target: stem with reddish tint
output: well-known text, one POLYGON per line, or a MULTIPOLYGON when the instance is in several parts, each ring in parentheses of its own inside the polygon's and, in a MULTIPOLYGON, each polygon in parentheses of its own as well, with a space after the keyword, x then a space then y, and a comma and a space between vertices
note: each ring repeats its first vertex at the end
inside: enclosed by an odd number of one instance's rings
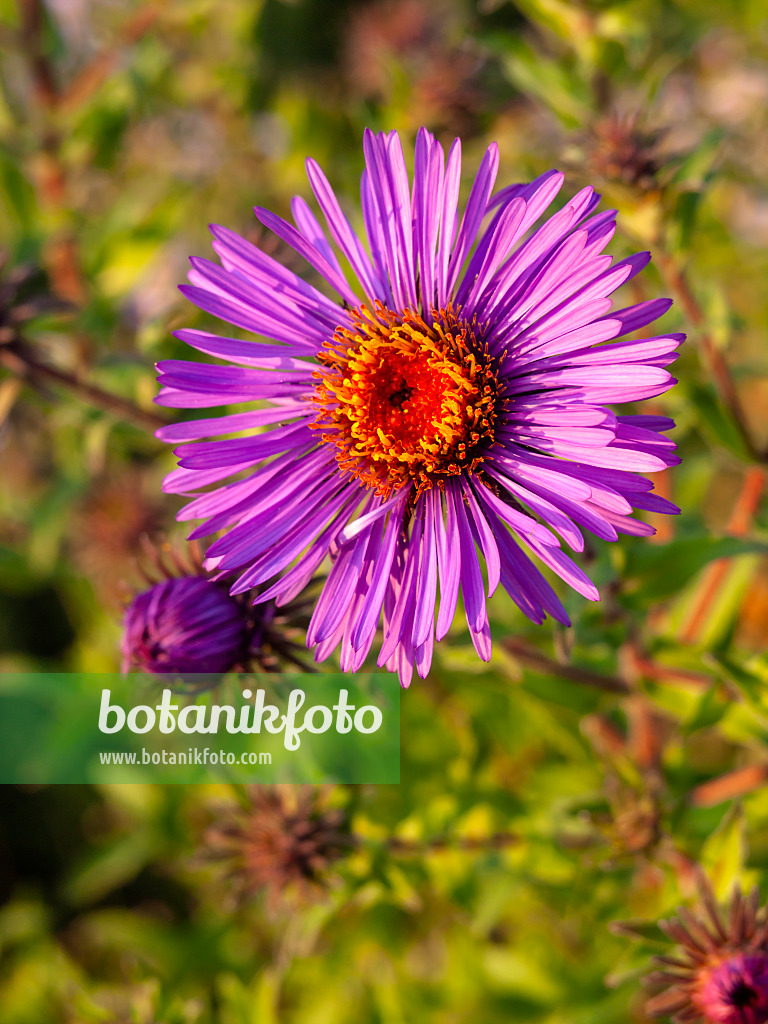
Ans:
POLYGON ((504 647, 515 659, 535 670, 557 676, 566 680, 614 693, 630 693, 633 689, 626 680, 617 676, 607 675, 584 668, 567 664, 563 664, 547 656, 521 639, 513 637, 504 640, 504 647))
POLYGON ((684 271, 671 254, 661 247, 656 254, 656 262, 669 288, 679 303, 686 316, 696 330, 702 353, 722 402, 728 409, 752 458, 761 462, 768 461, 768 453, 759 450, 753 438, 744 409, 725 359, 705 326, 706 316, 691 288, 684 271))
MULTIPOLYGON (((723 558, 708 565, 697 593, 693 608, 679 634, 680 640, 685 643, 694 643, 727 577, 732 560, 723 558)), ((726 533, 739 537, 748 533, 754 515, 757 510, 766 480, 766 471, 760 467, 751 467, 747 472, 726 527, 726 533)))
POLYGON ((503 849, 516 844, 518 840, 517 836, 507 832, 498 832, 486 837, 473 837, 451 836, 437 837, 422 841, 414 841, 393 837, 387 841, 386 846, 390 853, 397 855, 419 855, 430 851, 445 850, 460 850, 474 852, 503 849))
POLYGON ((72 374, 48 366, 25 354, 21 354, 15 350, 0 347, 0 365, 19 377, 28 379, 33 383, 53 383, 64 387, 86 402, 113 414, 119 419, 126 419, 153 431, 166 424, 166 420, 154 412, 141 409, 131 402, 84 381, 72 374))

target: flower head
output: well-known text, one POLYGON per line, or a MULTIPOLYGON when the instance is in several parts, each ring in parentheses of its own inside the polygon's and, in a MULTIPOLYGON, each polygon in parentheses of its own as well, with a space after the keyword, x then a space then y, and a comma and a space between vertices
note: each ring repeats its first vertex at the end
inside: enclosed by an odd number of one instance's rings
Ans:
POLYGON ((768 953, 762 952, 750 954, 738 953, 713 967, 703 979, 697 1000, 705 1019, 723 1024, 764 1024, 768 1019, 768 953))
POLYGON ((648 979, 651 984, 662 990, 647 1003, 646 1010, 653 1017, 671 1016, 673 1022, 703 1022, 707 1024, 766 1024, 768 1020, 768 922, 765 907, 759 909, 759 894, 755 888, 747 898, 739 890, 735 890, 727 915, 723 917, 708 889, 702 894, 706 916, 697 917, 683 910, 679 911, 680 919, 660 923, 663 930, 679 947, 678 955, 657 957, 655 961, 661 969, 648 979))
POLYGON ((258 207, 257 218, 304 258, 337 296, 334 300, 225 227, 211 228, 222 266, 195 258, 184 293, 204 310, 273 343, 225 338, 196 329, 176 332, 189 346, 230 363, 224 366, 171 360, 160 363, 161 404, 182 409, 251 403, 246 411, 164 427, 158 436, 177 443, 180 467, 166 479, 166 491, 196 494, 180 518, 204 520, 192 538, 228 531, 208 548, 206 567, 222 578, 235 576, 232 594, 265 585, 257 601, 290 601, 328 556, 333 562, 307 632, 319 661, 340 645, 343 670, 359 669, 383 620, 379 664, 398 671, 403 686, 429 670, 434 645, 450 628, 461 591, 469 630, 478 653, 486 661, 492 653, 480 552, 487 566, 487 595, 501 583, 518 607, 536 623, 550 616, 569 625, 563 605, 531 554, 586 598, 598 600, 596 587, 560 547, 560 541, 581 552, 585 529, 606 540, 655 532, 630 515, 635 509, 676 512, 639 473, 659 471, 678 462, 664 433, 674 424, 663 416, 617 415, 605 405, 655 397, 675 383, 666 368, 683 336, 675 333, 615 343, 620 335, 639 332, 670 307, 663 298, 611 312, 611 294, 648 264, 647 252, 614 264, 602 251, 614 232, 615 211, 595 213, 599 197, 586 187, 536 230, 536 224, 563 184, 563 176, 552 170, 528 185, 511 185, 493 194, 499 150, 490 146, 459 217, 460 142, 445 156, 441 144, 422 128, 417 139, 412 186, 397 133, 365 136, 362 211, 369 247, 356 235, 317 163, 308 160, 309 178, 331 239, 302 198, 292 201, 295 226, 258 207), (351 285, 330 241, 337 246, 358 280, 351 285), (237 434, 227 440, 201 440, 221 434, 237 434))
POLYGON ((304 895, 321 887, 331 864, 351 848, 353 841, 346 829, 344 811, 327 807, 323 791, 307 786, 254 786, 249 789, 249 807, 228 813, 206 832, 206 856, 226 864, 229 881, 236 896, 247 897, 265 889, 273 901, 291 888, 304 895))
POLYGON ((134 670, 162 674, 169 673, 216 674, 258 667, 266 671, 279 667, 278 658, 301 665, 293 651, 300 650, 289 636, 291 624, 302 625, 302 602, 295 602, 278 612, 273 602, 254 606, 250 595, 232 596, 225 585, 211 579, 192 565, 188 568, 177 559, 176 567, 180 575, 169 572, 160 552, 152 551, 157 566, 165 577, 137 595, 126 609, 123 625, 122 654, 122 672, 134 670))
POLYGON ((126 611, 122 649, 124 672, 132 667, 155 673, 177 673, 189 672, 212 673, 226 672, 243 659, 246 643, 246 609, 217 584, 201 576, 168 579, 155 585, 135 598, 126 611))
POLYGON ((636 114, 622 116, 612 112, 598 121, 593 125, 589 160, 593 173, 608 182, 618 182, 644 192, 650 191, 658 187, 658 174, 662 164, 658 154, 659 134, 641 128, 636 114))

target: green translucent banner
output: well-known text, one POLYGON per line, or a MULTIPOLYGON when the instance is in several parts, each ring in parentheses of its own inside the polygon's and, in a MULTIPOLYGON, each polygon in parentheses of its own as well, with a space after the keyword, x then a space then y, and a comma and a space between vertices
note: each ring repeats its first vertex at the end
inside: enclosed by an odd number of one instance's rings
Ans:
POLYGON ((0 783, 198 783, 224 781, 248 783, 399 783, 399 687, 393 676, 375 674, 232 674, 224 676, 157 676, 74 673, 9 673, 0 675, 0 783))

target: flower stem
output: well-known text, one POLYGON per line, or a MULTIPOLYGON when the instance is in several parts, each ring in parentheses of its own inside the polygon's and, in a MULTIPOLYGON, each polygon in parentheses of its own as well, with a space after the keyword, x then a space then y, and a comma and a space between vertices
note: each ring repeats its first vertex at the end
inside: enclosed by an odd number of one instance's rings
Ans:
POLYGON ((87 403, 113 414, 119 419, 129 420, 144 428, 154 430, 166 424, 166 420, 154 412, 141 409, 133 403, 82 380, 78 376, 50 367, 18 349, 0 348, 0 365, 20 377, 29 379, 33 384, 53 383, 66 388, 87 403))
POLYGON ((706 328, 706 316, 691 288, 684 270, 673 256, 664 247, 659 247, 655 260, 666 283, 697 333, 702 354, 721 400, 729 411, 751 457, 758 462, 768 462, 768 452, 760 450, 755 442, 740 398, 727 364, 712 335, 706 328))
POLYGON ((692 790, 689 795, 689 802, 696 807, 710 807, 734 799, 740 798, 764 786, 768 775, 768 765, 763 764, 751 764, 722 775, 699 785, 692 790))
POLYGON ((519 638, 511 637, 504 641, 505 648, 515 659, 537 671, 551 674, 572 682, 580 683, 610 692, 623 694, 632 692, 632 688, 626 680, 620 677, 598 673, 589 669, 562 663, 550 658, 537 649, 529 645, 519 638))
MULTIPOLYGON (((679 634, 680 641, 684 643, 694 643, 706 623, 708 615, 726 580, 732 560, 724 558, 710 563, 706 569, 692 608, 679 634)), ((726 526, 726 533, 738 537, 745 536, 749 531, 753 517, 758 507, 766 482, 766 471, 761 467, 752 466, 747 472, 726 526)))
POLYGON ((393 837, 388 840, 386 846, 390 853, 397 855, 419 855, 429 851, 449 849, 472 851, 498 850, 514 845, 519 841, 516 835, 506 832, 498 832, 485 837, 442 836, 422 841, 416 841, 393 837))

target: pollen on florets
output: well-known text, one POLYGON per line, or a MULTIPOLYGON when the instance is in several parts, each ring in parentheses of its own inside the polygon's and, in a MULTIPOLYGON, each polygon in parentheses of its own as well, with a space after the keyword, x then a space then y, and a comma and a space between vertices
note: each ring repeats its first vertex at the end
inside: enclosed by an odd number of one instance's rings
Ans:
POLYGON ((322 366, 314 373, 317 382, 313 396, 318 411, 312 427, 321 431, 322 441, 337 445, 337 461, 342 469, 384 497, 411 482, 419 493, 443 482, 443 478, 477 469, 492 443, 501 400, 496 370, 477 322, 462 321, 450 306, 433 312, 432 324, 408 308, 398 315, 377 302, 374 313, 364 306, 350 312, 352 327, 338 329, 317 358, 322 366))

